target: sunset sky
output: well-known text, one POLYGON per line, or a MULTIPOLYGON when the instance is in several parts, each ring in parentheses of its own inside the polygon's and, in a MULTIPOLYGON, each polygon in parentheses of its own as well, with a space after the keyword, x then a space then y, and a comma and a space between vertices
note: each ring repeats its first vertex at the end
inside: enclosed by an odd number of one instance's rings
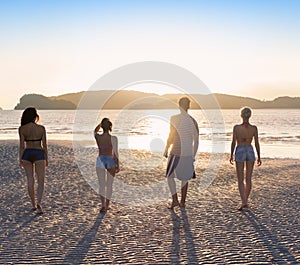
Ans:
MULTIPOLYGON (((211 92, 245 96, 269 100, 283 95, 300 96, 300 1, 296 0, 276 1, 261 0, 255 1, 232 0, 162 1, 63 1, 13 1, 0 1, 0 81, 1 93, 0 106, 4 109, 13 109, 18 102, 20 97, 26 93, 38 93, 48 96, 87 90, 98 78, 112 70, 127 64, 144 61, 161 61, 178 65, 196 74, 209 88, 211 92)), ((151 92, 165 92, 146 85, 139 88, 151 92)), ((166 88, 165 93, 174 92, 166 88)))

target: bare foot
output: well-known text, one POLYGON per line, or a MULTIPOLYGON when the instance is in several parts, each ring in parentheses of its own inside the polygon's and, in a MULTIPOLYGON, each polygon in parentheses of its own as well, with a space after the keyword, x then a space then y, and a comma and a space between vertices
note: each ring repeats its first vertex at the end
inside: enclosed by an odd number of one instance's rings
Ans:
POLYGON ((31 210, 33 211, 37 210, 37 206, 36 202, 33 202, 32 205, 32 209, 31 210))
POLYGON ((103 207, 100 209, 100 213, 105 213, 107 210, 107 208, 105 207, 103 207))
POLYGON ((248 205, 246 204, 242 205, 238 208, 238 211, 242 211, 244 208, 248 208, 248 205))
POLYGON ((185 208, 185 203, 181 202, 180 202, 179 206, 182 208, 185 208))
POLYGON ((37 214, 41 214, 40 215, 44 213, 42 208, 41 205, 37 204, 37 214))
POLYGON ((168 206, 168 209, 173 209, 175 207, 180 205, 178 201, 173 202, 175 201, 173 201, 171 204, 171 205, 168 206))

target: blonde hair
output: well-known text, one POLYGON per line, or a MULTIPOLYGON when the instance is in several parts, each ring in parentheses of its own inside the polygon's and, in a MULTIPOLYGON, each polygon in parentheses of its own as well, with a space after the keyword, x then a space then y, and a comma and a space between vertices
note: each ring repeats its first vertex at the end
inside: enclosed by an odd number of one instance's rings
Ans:
POLYGON ((241 110, 241 117, 244 118, 249 119, 251 116, 252 112, 251 108, 247 107, 243 107, 241 110))

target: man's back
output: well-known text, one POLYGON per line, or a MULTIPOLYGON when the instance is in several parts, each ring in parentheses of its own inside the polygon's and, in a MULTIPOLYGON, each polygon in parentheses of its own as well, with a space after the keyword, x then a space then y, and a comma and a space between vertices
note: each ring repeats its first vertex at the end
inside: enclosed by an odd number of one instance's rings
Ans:
POLYGON ((198 134, 197 131, 194 120, 189 114, 185 113, 180 113, 182 114, 175 115, 171 117, 171 124, 174 128, 173 145, 171 150, 170 153, 179 156, 193 156, 193 152, 194 150, 193 145, 195 137, 198 134))

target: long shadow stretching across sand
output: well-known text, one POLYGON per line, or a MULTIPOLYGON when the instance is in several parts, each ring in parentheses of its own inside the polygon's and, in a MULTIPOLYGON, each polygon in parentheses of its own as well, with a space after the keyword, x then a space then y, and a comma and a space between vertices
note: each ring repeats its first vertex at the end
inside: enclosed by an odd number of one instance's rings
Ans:
POLYGON ((182 208, 181 209, 181 219, 172 209, 171 212, 170 210, 173 224, 172 242, 170 252, 171 252, 170 259, 170 264, 180 264, 181 260, 180 255, 180 246, 181 238, 180 231, 181 221, 183 222, 184 236, 186 246, 187 256, 187 264, 199 264, 195 245, 194 240, 194 236, 191 230, 186 209, 182 208))
POLYGON ((95 241, 97 233, 104 217, 106 213, 99 213, 95 221, 95 222, 91 228, 79 241, 76 247, 71 250, 66 256, 63 264, 81 264, 86 256, 88 252, 91 247, 91 244, 95 241))
POLYGON ((251 224, 255 229, 260 238, 272 255, 273 257, 273 262, 282 262, 284 257, 290 262, 297 264, 297 260, 296 259, 289 251, 286 247, 282 245, 276 237, 276 236, 271 233, 270 231, 251 210, 247 210, 249 211, 244 211, 242 212, 244 216, 248 219, 251 224))
MULTIPOLYGON (((8 239, 12 238, 22 231, 24 228, 29 227, 30 227, 32 221, 38 217, 40 215, 36 215, 30 216, 26 212, 25 214, 19 217, 18 220, 18 221, 22 222, 20 225, 16 226, 16 224, 12 223, 10 226, 10 228, 15 229, 9 233, 4 237, 0 240, 0 244, 8 239)), ((5 214, 2 214, 2 210, 1 212, 1 217, 4 217, 2 221, 5 222, 7 222, 7 220, 4 220, 5 216, 5 214)))

